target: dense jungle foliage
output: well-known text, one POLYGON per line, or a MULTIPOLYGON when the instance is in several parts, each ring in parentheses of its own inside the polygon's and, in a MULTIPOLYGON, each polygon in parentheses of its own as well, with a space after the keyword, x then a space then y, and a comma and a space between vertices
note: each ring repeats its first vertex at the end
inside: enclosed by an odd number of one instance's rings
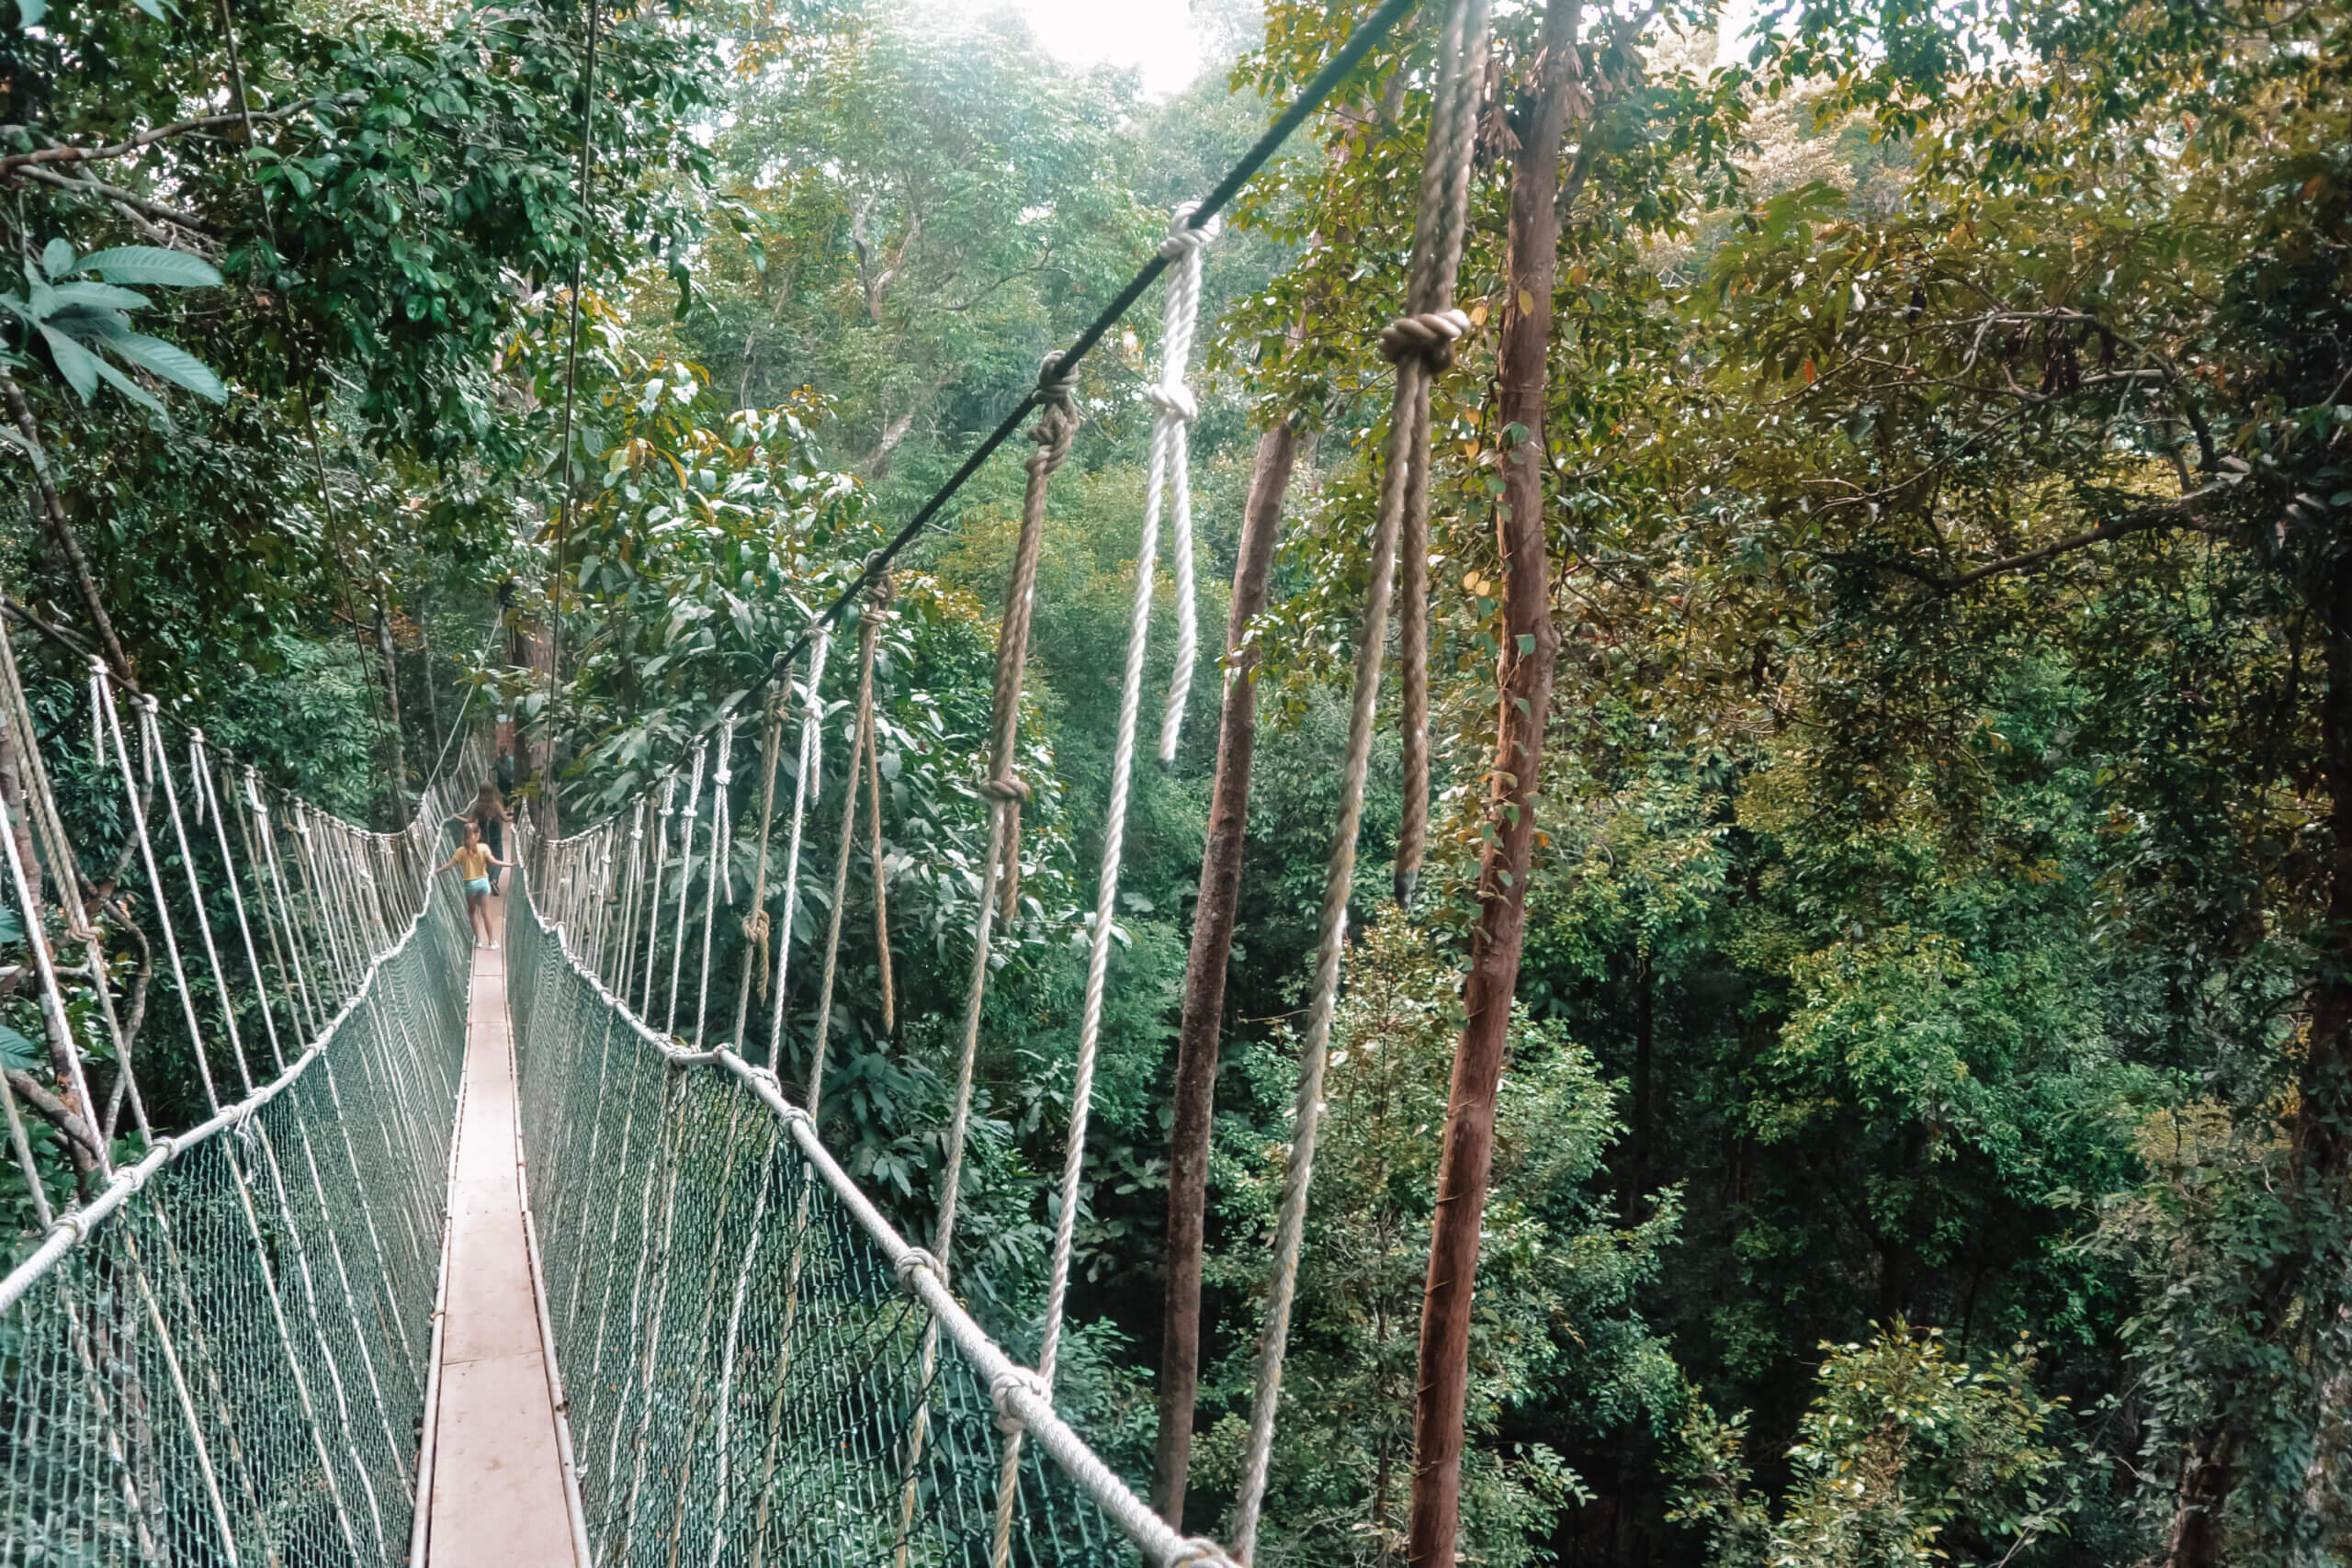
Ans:
MULTIPOLYGON (((1579 8, 1548 416, 1541 449, 1496 415, 1507 209, 1544 6, 1499 6, 1481 118, 1461 301, 1479 328, 1437 388, 1432 578, 1438 832, 1410 919, 1385 900, 1398 807, 1393 724, 1377 753, 1262 1564, 1402 1562, 1418 1320, 1503 636, 1495 497, 1533 462, 1562 645, 1479 1282, 1464 1562, 1559 1564, 2317 1564, 2352 1560, 2352 12, 2341 0, 1796 0, 1729 40, 1704 0, 1579 8)), ((0 524, 7 631, 61 751, 83 745, 94 656, 315 800, 398 819, 453 733, 509 712, 526 738, 521 794, 544 822, 626 799, 909 515, 1372 6, 1358 0, 1194 0, 1214 64, 1164 100, 1052 57, 1015 16, 920 10, 869 0, 13 0, 0 11, 0 524)), ((1235 1483, 1296 1055, 1390 369, 1372 345, 1401 301, 1436 28, 1433 10, 1376 51, 1261 180, 1209 253, 1194 430, 1204 628, 1219 626, 1259 433, 1283 419, 1302 432, 1271 608, 1252 627, 1262 716, 1211 1167, 1206 1370, 1188 1523, 1218 1529, 1235 1483)), ((1033 1342, 1102 826, 1156 348, 1154 307, 1088 364, 1085 425, 1056 485, 1030 671, 1032 808, 1022 912, 991 1002, 958 1284, 1016 1347, 1033 1342)), ((919 1224, 930 1213, 986 811, 970 784, 1018 504, 1018 461, 985 470, 901 563, 880 678, 885 806, 900 987, 897 1029, 853 986, 826 1123, 854 1172, 919 1224)), ((1177 1005, 1205 822, 1219 682, 1196 683, 1177 763, 1143 769, 1131 818, 1065 1393, 1080 1427, 1140 1485, 1148 1480, 1177 1005)), ((0 1011, 39 1033, 20 965, 0 1011)), ((0 1031, 12 1072, 48 1070, 20 1034, 0 1031)), ((11 1247, 30 1244, 31 1210, 10 1191, 11 1247)))

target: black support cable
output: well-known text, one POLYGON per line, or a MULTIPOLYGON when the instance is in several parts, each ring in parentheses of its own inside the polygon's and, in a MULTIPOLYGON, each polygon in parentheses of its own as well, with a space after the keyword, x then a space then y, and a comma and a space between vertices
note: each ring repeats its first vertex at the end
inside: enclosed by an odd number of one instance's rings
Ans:
MULTIPOLYGON (((1359 28, 1191 214, 1186 226, 1197 231, 1217 216, 1365 57, 1416 6, 1419 0, 1388 0, 1359 28)), ((787 665, 804 652, 818 629, 836 624, 851 601, 866 590, 1014 432, 1039 400, 1039 388, 1032 389, 824 612, 771 661, 771 670, 787 665)), ((1156 253, 1068 348, 1052 356, 1040 380, 1065 378, 1170 265, 1168 255, 1156 253)))
MULTIPOLYGON (((888 542, 870 558, 857 577, 787 645, 772 656, 767 673, 744 694, 756 696, 808 648, 817 632, 838 623, 851 603, 865 592, 1013 434, 1038 402, 1045 382, 1065 378, 1170 265, 1166 254, 1156 254, 1067 348, 1049 357, 1037 387, 1034 386, 888 542)), ((1197 231, 1216 217, 1365 58, 1415 7, 1419 0, 1386 0, 1350 38, 1191 214, 1186 226, 1197 231)), ((721 722, 731 722, 731 711, 698 731, 693 739, 698 742, 721 722)))

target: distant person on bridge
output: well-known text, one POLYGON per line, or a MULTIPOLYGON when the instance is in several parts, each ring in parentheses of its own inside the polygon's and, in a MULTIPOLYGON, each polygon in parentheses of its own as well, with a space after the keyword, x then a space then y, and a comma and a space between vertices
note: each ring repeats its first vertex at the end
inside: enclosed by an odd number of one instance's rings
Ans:
POLYGON ((493 867, 511 867, 511 863, 500 858, 481 843, 481 828, 470 818, 463 819, 464 840, 435 872, 457 868, 462 879, 470 921, 477 933, 477 945, 495 950, 498 945, 486 904, 492 889, 489 878, 493 867))
POLYGON ((495 781, 485 780, 480 787, 476 799, 459 821, 469 821, 479 829, 482 840, 493 858, 490 891, 494 894, 499 881, 495 868, 510 863, 499 858, 504 854, 504 829, 511 818, 500 786, 495 781))

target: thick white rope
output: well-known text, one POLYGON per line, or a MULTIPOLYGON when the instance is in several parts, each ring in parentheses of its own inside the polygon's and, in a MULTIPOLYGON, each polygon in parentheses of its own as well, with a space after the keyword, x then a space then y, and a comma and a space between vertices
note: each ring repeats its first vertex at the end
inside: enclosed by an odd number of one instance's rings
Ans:
POLYGON ((872 1202, 823 1144, 808 1111, 786 1097, 774 1072, 751 1064, 730 1048, 694 1053, 650 1028, 578 960, 561 929, 548 928, 548 936, 565 968, 639 1040, 675 1069, 718 1067, 735 1076, 783 1122, 785 1130, 826 1190, 876 1247, 904 1292, 921 1304, 933 1325, 989 1390, 1001 1418, 1033 1436, 1050 1461, 1133 1542, 1155 1568, 1233 1568, 1233 1560, 1209 1540, 1182 1536, 1159 1517, 1061 1417, 1035 1373, 1013 1363, 946 1285, 942 1266, 933 1255, 910 1245, 872 1202))
MULTIPOLYGON (((732 775, 729 768, 734 726, 731 717, 720 728, 718 762, 713 783, 713 805, 700 961, 700 971, 694 1037, 696 1049, 702 1048, 709 989, 710 964, 718 891, 730 878, 730 829, 728 808, 732 775)), ((729 890, 727 902, 733 903, 729 890)))
POLYGON ((803 700, 803 716, 785 865, 785 883, 781 919, 773 931, 776 954, 768 1058, 771 1064, 779 1063, 786 1003, 786 985, 798 900, 801 855, 807 815, 817 800, 821 749, 822 681, 830 647, 830 626, 820 625, 814 639, 803 700))
MULTIPOLYGON (((1179 512, 1173 521, 1180 535, 1190 528, 1185 431, 1196 410, 1183 379, 1197 321, 1203 247, 1214 235, 1215 224, 1194 230, 1186 222, 1197 203, 1178 206, 1164 251, 1173 256, 1167 296, 1161 377, 1147 394, 1159 411, 1150 453, 1110 788, 1066 1142, 1037 1376, 1050 1395, 1065 1312, 1107 981, 1107 966, 1114 931, 1154 592, 1164 495, 1172 490, 1179 512)), ((1008 1431, 1001 1465, 993 1562, 1001 1568, 1007 1560, 1022 1440, 1017 1427, 1008 1431)), ((1178 674, 1162 734, 1161 760, 1172 760, 1183 687, 1191 678, 1181 640, 1178 674)), ((1190 585, 1180 591, 1179 604, 1190 607, 1190 585)))
POLYGON ((684 812, 680 840, 679 895, 673 936, 672 957, 663 1025, 665 1032, 673 1032, 686 931, 686 920, 694 858, 694 837, 706 767, 706 742, 697 740, 693 750, 687 802, 684 812))
POLYGON ((1203 268, 1201 250, 1221 229, 1216 218, 1195 230, 1188 221, 1198 202, 1178 205, 1170 233, 1159 250, 1170 262, 1164 306, 1161 375, 1143 394, 1157 409, 1149 462, 1148 510, 1158 510, 1162 481, 1171 493, 1170 557, 1174 578, 1177 632, 1170 687, 1157 757, 1163 767, 1174 761, 1197 660, 1198 637, 1193 528, 1189 476, 1189 425, 1197 416, 1197 402, 1185 381, 1198 320, 1203 268))

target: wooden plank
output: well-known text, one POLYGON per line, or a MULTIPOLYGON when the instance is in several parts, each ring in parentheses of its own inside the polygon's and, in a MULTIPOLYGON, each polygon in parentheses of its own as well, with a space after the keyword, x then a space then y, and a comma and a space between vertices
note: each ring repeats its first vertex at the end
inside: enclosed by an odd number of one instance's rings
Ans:
MULTIPOLYGON (((450 1237, 432 1478, 426 1562, 430 1568, 589 1568, 577 1558, 536 1288, 521 1207, 514 1058, 506 1000, 504 951, 477 947, 473 954, 463 1104, 449 1191, 450 1237)), ((504 898, 493 899, 493 929, 503 930, 504 898)))

